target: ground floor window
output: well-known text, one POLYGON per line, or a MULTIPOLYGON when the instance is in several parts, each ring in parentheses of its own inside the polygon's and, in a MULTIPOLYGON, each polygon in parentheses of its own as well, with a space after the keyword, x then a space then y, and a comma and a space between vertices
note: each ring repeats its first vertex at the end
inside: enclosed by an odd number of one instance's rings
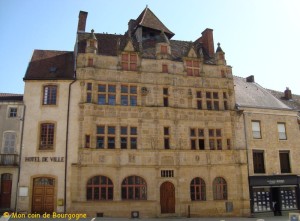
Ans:
POLYGON ((87 200, 112 200, 113 198, 113 184, 111 180, 108 177, 104 176, 95 176, 88 180, 87 187, 87 200))
POLYGON ((129 200, 146 200, 147 198, 147 185, 144 179, 138 176, 129 176, 124 179, 122 183, 122 199, 129 200))

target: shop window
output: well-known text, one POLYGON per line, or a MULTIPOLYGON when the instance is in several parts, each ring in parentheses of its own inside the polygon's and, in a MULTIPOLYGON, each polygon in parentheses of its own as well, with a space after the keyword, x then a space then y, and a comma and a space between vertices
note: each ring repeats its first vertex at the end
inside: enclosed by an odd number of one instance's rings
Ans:
POLYGON ((42 123, 40 126, 40 142, 39 149, 42 150, 50 150, 54 148, 54 144, 55 130, 55 124, 51 123, 42 123))
POLYGON ((137 86, 133 85, 121 85, 121 105, 124 106, 137 106, 137 86))
POLYGON ((138 176, 129 176, 124 179, 122 183, 121 190, 122 200, 147 200, 147 185, 144 179, 138 176))
POLYGON ((271 195, 270 188, 253 188, 253 208, 254 212, 262 212, 271 211, 273 206, 271 204, 271 199, 272 199, 271 195))
POLYGON ((87 200, 113 200, 113 184, 111 180, 108 177, 104 176, 95 176, 88 180, 87 185, 87 189, 86 196, 87 200))
POLYGON ((252 121, 252 134, 254 139, 260 139, 262 138, 261 134, 261 130, 260 121, 252 121))
POLYGON ((190 184, 190 190, 191 200, 194 201, 205 201, 206 199, 206 188, 205 183, 203 179, 199 177, 197 177, 193 179, 190 184))
POLYGON ((191 128, 190 131, 191 148, 193 150, 199 149, 200 150, 204 150, 205 148, 204 133, 204 129, 200 128, 191 128))
POLYGON ((43 87, 43 105, 56 105, 57 99, 57 86, 55 85, 47 85, 43 87))
POLYGON ((123 53, 122 56, 122 62, 121 60, 122 65, 122 69, 128 71, 136 71, 137 69, 137 54, 135 53, 123 53))
POLYGON ((279 123, 277 124, 278 128, 278 134, 279 140, 286 140, 287 138, 286 134, 286 130, 285 123, 279 123))
POLYGON ((213 190, 214 200, 227 200, 227 183, 225 179, 221 177, 218 177, 214 179, 213 184, 213 190))
POLYGON ((280 163, 281 173, 291 173, 290 160, 290 155, 289 151, 280 151, 279 153, 280 159, 280 163))
POLYGON ((265 173, 264 156, 264 151, 256 150, 254 151, 253 152, 253 161, 254 173, 265 173))
POLYGON ((114 85, 99 84, 98 87, 98 104, 100 105, 104 105, 106 104, 111 105, 115 105, 116 103, 116 86, 114 85))

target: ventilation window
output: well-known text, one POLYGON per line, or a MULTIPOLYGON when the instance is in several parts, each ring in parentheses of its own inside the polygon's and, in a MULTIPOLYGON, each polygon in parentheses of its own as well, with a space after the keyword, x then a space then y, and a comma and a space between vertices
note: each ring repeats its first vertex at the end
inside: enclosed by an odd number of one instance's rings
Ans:
POLYGON ((174 170, 161 170, 161 177, 174 177, 174 170))

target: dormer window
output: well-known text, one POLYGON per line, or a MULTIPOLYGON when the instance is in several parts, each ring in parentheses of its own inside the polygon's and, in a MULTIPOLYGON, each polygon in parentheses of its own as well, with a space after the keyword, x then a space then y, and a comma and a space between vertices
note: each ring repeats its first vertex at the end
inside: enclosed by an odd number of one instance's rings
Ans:
POLYGON ((167 54, 168 52, 168 47, 164 45, 161 45, 161 53, 163 54, 167 54))
POLYGON ((186 63, 187 75, 190 76, 199 76, 200 71, 199 68, 200 70, 200 65, 199 61, 195 60, 187 60, 186 63))
POLYGON ((128 71, 136 71, 137 69, 137 54, 135 53, 123 53, 122 56, 122 69, 128 71))

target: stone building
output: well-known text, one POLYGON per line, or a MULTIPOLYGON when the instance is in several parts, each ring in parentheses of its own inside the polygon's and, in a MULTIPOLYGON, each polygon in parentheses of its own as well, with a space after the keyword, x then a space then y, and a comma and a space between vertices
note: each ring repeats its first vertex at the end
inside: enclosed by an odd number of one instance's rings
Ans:
POLYGON ((299 146, 300 142, 300 137, 298 109, 299 105, 296 101, 292 101, 291 98, 286 99, 283 95, 274 97, 275 92, 270 90, 265 89, 255 82, 253 76, 246 78, 234 77, 235 91, 238 112, 236 130, 236 142, 237 148, 241 148, 246 145, 247 155, 250 193, 251 211, 253 213, 271 212, 277 207, 278 214, 292 210, 299 210, 299 199, 300 169, 298 165, 298 161, 300 156, 299 146), (281 100, 283 100, 288 106, 284 104, 281 100))
POLYGON ((0 158, 0 201, 0 211, 10 211, 15 210, 16 206, 16 199, 17 185, 19 177, 19 162, 22 131, 24 109, 23 100, 23 95, 18 94, 14 94, 0 93, 0 143, 1 147, 0 158))

